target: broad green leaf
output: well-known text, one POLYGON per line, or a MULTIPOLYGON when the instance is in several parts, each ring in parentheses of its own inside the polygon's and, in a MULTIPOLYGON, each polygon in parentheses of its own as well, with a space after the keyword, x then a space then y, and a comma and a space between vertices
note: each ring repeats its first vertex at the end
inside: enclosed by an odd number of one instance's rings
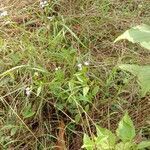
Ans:
POLYGON ((95 139, 96 149, 98 150, 102 150, 100 149, 105 150, 109 150, 113 148, 114 147, 110 145, 108 141, 108 136, 105 136, 101 137, 96 137, 95 139))
POLYGON ((31 105, 30 103, 27 107, 25 107, 24 111, 22 113, 23 117, 26 118, 32 117, 32 116, 36 113, 32 110, 31 105))
POLYGON ((125 143, 121 142, 117 144, 116 145, 115 150, 138 150, 134 147, 136 147, 136 144, 131 142, 127 142, 125 143))
POLYGON ((88 97, 87 95, 86 97, 82 95, 79 95, 78 98, 80 101, 89 102, 90 103, 91 102, 89 98, 88 97))
POLYGON ((150 66, 142 66, 134 65, 126 64, 122 64, 124 65, 120 65, 119 68, 121 69, 129 72, 136 76, 137 76, 138 80, 138 82, 141 87, 142 96, 145 96, 148 91, 149 93, 150 89, 150 66))
POLYGON ((116 136, 109 130, 105 128, 102 128, 98 126, 96 126, 97 134, 98 139, 97 140, 96 144, 99 144, 101 147, 106 149, 110 149, 114 148, 116 140, 116 136))
POLYGON ((149 50, 150 50, 150 26, 143 24, 138 26, 137 26, 130 29, 126 31, 121 35, 113 42, 115 42, 119 41, 123 39, 126 39, 133 43, 138 43, 143 47, 149 50))
POLYGON ((85 134, 84 135, 83 140, 83 144, 82 148, 86 148, 86 150, 93 150, 93 149, 95 146, 95 144, 93 140, 91 140, 89 136, 85 134))
POLYGON ((150 50, 150 42, 141 42, 141 44, 140 42, 141 46, 145 48, 150 50))
POLYGON ((150 141, 141 141, 143 142, 139 143, 137 148, 140 149, 150 148, 150 141))
POLYGON ((86 97, 87 93, 88 95, 89 87, 87 86, 83 88, 83 96, 86 97))
POLYGON ((30 109, 30 111, 23 113, 24 118, 28 118, 33 116, 35 113, 36 112, 32 112, 30 109))
POLYGON ((117 144, 116 145, 115 150, 120 150, 124 149, 124 144, 125 143, 121 142, 117 144))
POLYGON ((135 129, 132 121, 128 114, 129 113, 125 113, 124 117, 123 117, 119 123, 119 125, 116 131, 118 137, 124 142, 128 142, 132 141, 135 136, 135 129))

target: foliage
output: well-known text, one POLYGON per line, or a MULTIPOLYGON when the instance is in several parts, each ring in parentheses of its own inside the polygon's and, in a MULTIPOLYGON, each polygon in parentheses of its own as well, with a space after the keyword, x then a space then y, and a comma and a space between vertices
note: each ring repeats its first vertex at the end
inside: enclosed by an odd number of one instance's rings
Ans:
MULTIPOLYGON (((97 0, 79 0, 69 1, 57 0, 49 1, 51 0, 30 1, 22 0, 20 4, 15 1, 10 1, 5 5, 6 0, 2 1, 3 8, 0 13, 7 10, 8 14, 7 16, 0 17, 0 149, 36 149, 41 150, 45 149, 49 150, 57 148, 57 142, 62 139, 58 133, 62 131, 59 125, 60 120, 64 121, 63 133, 66 146, 69 150, 74 146, 76 150, 81 148, 81 137, 87 127, 90 129, 92 122, 100 118, 100 122, 105 122, 114 118, 110 114, 118 113, 126 108, 126 103, 132 106, 132 102, 127 100, 129 96, 140 101, 140 97, 131 93, 130 89, 134 85, 130 80, 132 76, 119 70, 116 66, 121 61, 127 60, 126 63, 138 61, 139 66, 147 59, 149 51, 143 51, 141 56, 142 60, 138 60, 139 54, 132 49, 141 50, 136 46, 130 46, 131 51, 126 51, 125 45, 119 46, 114 46, 112 42, 115 36, 124 28, 135 22, 148 22, 147 15, 149 12, 149 2, 146 0, 139 2, 129 0, 123 1, 97 0), (107 108, 108 104, 111 108, 110 112, 107 108), (142 7, 137 7, 138 4, 142 4, 142 7), (104 107, 101 111, 101 106, 104 107), (141 16, 137 18, 134 16, 141 16)), ((107 141, 111 147, 117 139, 112 132, 97 126, 97 134, 104 137, 106 133, 112 140, 103 138, 105 147, 109 148, 107 141)), ((136 124, 145 128, 144 121, 136 124)), ((136 105, 133 109, 131 106, 132 111, 141 107, 136 105)), ((137 76, 139 84, 142 80, 137 76)), ((143 148, 144 142, 138 146, 143 148)), ((122 138, 122 135, 118 133, 118 137, 122 138)), ((94 141, 90 139, 87 144, 94 141)), ((143 115, 145 117, 146 110, 143 115)), ((130 135, 125 137, 128 139, 130 135)), ((134 136, 134 131, 131 135, 134 136)))
POLYGON ((135 140, 135 136, 136 136, 135 132, 135 128, 131 119, 128 114, 129 113, 125 113, 125 114, 119 123, 118 127, 116 131, 116 134, 113 133, 109 130, 105 128, 102 128, 97 125, 96 126, 97 135, 93 135, 90 137, 86 134, 84 134, 83 143, 82 149, 83 148, 85 148, 87 150, 91 150, 95 149, 100 150, 142 150, 143 148, 150 147, 150 141, 143 141, 139 143, 136 143, 135 140))
POLYGON ((145 96, 148 91, 149 93, 150 89, 150 66, 141 66, 137 65, 123 64, 124 65, 119 65, 120 70, 121 69, 129 72, 136 76, 137 76, 139 85, 141 86, 141 90, 142 96, 145 96))
POLYGON ((58 99, 56 103, 56 107, 59 111, 59 109, 63 110, 65 109, 75 116, 78 114, 78 110, 79 108, 81 112, 79 113, 82 113, 82 109, 80 109, 81 107, 86 108, 87 108, 86 111, 88 111, 89 107, 89 106, 92 102, 92 98, 94 98, 98 92, 99 90, 99 88, 94 81, 90 80, 90 79, 88 76, 88 66, 84 66, 83 65, 82 70, 77 70, 67 81, 66 79, 64 84, 64 79, 65 75, 63 71, 60 69, 55 72, 55 76, 49 87, 52 94, 58 99))
POLYGON ((138 26, 137 26, 130 29, 125 32, 116 39, 115 42, 119 41, 123 39, 126 39, 132 42, 133 43, 138 43, 143 47, 149 50, 150 50, 150 26, 143 24, 138 26))
MULTIPOLYGON (((142 25, 141 25, 134 27, 130 29, 125 32, 114 41, 116 42, 120 40, 125 39, 126 39, 134 43, 138 43, 143 47, 149 50, 150 50, 150 26, 144 24, 142 25)), ((134 65, 126 64, 122 64, 124 65, 119 65, 120 70, 121 69, 129 72, 136 76, 137 76, 139 85, 141 86, 141 90, 142 96, 145 96, 148 91, 149 93, 150 89, 150 67, 149 65, 145 66, 134 65)))

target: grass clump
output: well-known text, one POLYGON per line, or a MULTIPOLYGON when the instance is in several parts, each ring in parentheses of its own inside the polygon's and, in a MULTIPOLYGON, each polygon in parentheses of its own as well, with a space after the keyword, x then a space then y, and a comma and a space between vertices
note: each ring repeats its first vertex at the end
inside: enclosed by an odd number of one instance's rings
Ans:
POLYGON ((95 131, 93 127, 97 121, 101 126, 114 130, 120 118, 127 109, 134 122, 136 130, 141 138, 149 139, 149 122, 148 118, 149 110, 149 94, 142 98, 138 92, 140 87, 137 86, 136 79, 125 72, 118 70, 117 66, 122 63, 149 64, 149 52, 144 50, 140 47, 126 42, 115 44, 113 42, 118 35, 131 26, 139 24, 142 22, 149 24, 148 20, 149 4, 146 0, 142 2, 128 1, 116 1, 118 2, 104 0, 100 1, 79 0, 75 1, 47 1, 46 6, 41 6, 39 2, 35 1, 31 3, 22 2, 17 8, 14 8, 16 2, 4 3, 9 14, 0 18, 0 114, 0 145, 1 149, 54 149, 58 148, 67 149, 81 149, 82 143, 82 138, 84 133, 91 134, 95 131))

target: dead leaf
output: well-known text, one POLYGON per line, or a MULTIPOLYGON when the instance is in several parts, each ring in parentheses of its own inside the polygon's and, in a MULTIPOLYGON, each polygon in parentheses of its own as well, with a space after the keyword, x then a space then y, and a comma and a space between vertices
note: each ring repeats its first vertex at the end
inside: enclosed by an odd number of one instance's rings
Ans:
POLYGON ((63 120, 61 120, 59 124, 58 130, 59 129, 57 140, 55 147, 55 150, 66 150, 67 149, 65 143, 65 125, 63 120))

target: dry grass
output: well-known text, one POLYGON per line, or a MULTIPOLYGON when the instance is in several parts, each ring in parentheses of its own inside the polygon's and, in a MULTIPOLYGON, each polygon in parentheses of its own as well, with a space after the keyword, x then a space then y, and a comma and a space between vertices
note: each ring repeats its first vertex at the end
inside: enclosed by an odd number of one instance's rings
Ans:
POLYGON ((116 70, 116 66, 121 63, 150 64, 150 54, 137 45, 133 45, 126 42, 115 44, 113 42, 116 37, 131 26, 143 23, 149 24, 149 13, 150 5, 149 0, 137 0, 130 1, 114 0, 71 0, 49 1, 49 9, 39 9, 39 1, 32 1, 6 0, 1 2, 1 6, 8 11, 9 16, 5 18, 0 18, 0 101, 0 137, 0 145, 1 149, 12 149, 16 150, 23 149, 56 149, 61 144, 65 143, 61 140, 65 140, 67 149, 72 150, 79 150, 82 144, 82 138, 83 132, 91 132, 94 126, 93 122, 97 122, 102 126, 114 130, 120 118, 127 109, 134 122, 137 132, 141 130, 146 139, 149 135, 149 130, 150 98, 148 94, 147 97, 141 98, 139 94, 139 89, 134 78, 129 75, 127 77, 116 70), (61 84, 55 83, 65 90, 68 82, 74 79, 74 75, 77 71, 76 64, 88 60, 90 63, 88 74, 90 81, 90 87, 97 85, 101 88, 98 93, 93 99, 88 112, 82 112, 83 107, 77 106, 76 112, 82 115, 80 122, 76 123, 74 114, 71 114, 68 109, 73 111, 74 107, 66 104, 63 110, 57 104, 61 98, 59 91, 53 92, 52 89, 55 76, 55 68, 60 66, 65 74, 65 78, 61 77, 61 84), (24 118, 22 114, 23 110, 30 103, 32 104, 32 108, 35 112, 35 116, 24 118), (25 65, 30 65, 30 69, 26 68, 21 69, 8 73, 6 77, 1 77, 1 73, 16 66, 25 65), (25 87, 32 85, 33 90, 31 95, 28 99, 25 94, 25 87), (39 96, 37 96, 37 88, 42 84, 42 90, 39 96), (50 17, 55 16, 53 21, 47 20, 48 15, 50 17), (127 84, 123 84, 124 79, 128 79, 127 84), (47 70, 44 74, 41 70, 47 70), (41 69, 40 71, 34 68, 41 69), (59 125, 62 123, 63 119, 63 125, 59 125), (38 72, 37 76, 34 75, 38 72))

